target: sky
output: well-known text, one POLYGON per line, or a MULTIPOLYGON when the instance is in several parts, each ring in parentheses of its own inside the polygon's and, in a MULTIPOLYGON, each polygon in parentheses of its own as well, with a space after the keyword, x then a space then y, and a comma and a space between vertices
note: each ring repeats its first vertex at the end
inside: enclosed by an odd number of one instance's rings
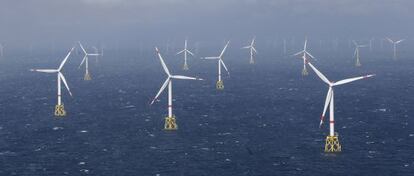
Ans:
POLYGON ((50 43, 63 44, 80 40, 84 41, 110 43, 116 42, 125 44, 136 43, 140 41, 149 42, 186 38, 194 38, 198 40, 219 40, 237 38, 249 38, 254 35, 260 38, 280 38, 292 36, 300 37, 307 36, 322 38, 364 38, 389 36, 396 37, 411 37, 414 30, 413 16, 414 0, 409 0, 0 0, 0 42, 15 46, 24 46, 35 43, 39 45, 50 43))

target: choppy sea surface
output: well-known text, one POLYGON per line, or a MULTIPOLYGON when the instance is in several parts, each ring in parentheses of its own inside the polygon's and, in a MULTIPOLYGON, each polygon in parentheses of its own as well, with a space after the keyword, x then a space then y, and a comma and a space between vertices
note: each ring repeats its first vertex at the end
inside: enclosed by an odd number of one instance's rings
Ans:
POLYGON ((224 76, 225 91, 216 91, 215 84, 217 73, 217 61, 199 60, 203 56, 213 56, 218 54, 220 47, 216 47, 189 59, 190 71, 182 71, 182 57, 164 52, 163 56, 172 73, 204 78, 204 81, 174 80, 173 89, 174 112, 179 127, 178 131, 163 131, 164 119, 167 113, 167 95, 165 91, 154 105, 148 105, 166 78, 158 59, 152 50, 144 53, 108 51, 101 59, 90 58, 91 81, 83 81, 84 68, 78 69, 82 56, 76 53, 71 56, 63 71, 71 89, 73 98, 63 89, 63 101, 68 115, 63 118, 54 118, 53 113, 56 102, 56 75, 30 72, 29 68, 56 68, 65 55, 65 51, 32 55, 11 53, 0 59, 0 175, 180 175, 187 176, 216 175, 414 175, 414 170, 414 59, 405 54, 397 60, 392 60, 387 52, 367 52, 361 57, 362 67, 356 69, 352 56, 353 52, 322 52, 312 53, 318 58, 311 62, 332 81, 366 74, 375 73, 376 77, 355 82, 335 88, 335 122, 343 152, 336 154, 324 154, 324 141, 329 130, 326 124, 320 129, 318 125, 328 87, 309 69, 309 76, 301 77, 302 61, 296 58, 279 56, 271 50, 259 52, 255 65, 248 64, 248 53, 231 48, 226 54, 224 60, 230 71, 230 76, 224 76))

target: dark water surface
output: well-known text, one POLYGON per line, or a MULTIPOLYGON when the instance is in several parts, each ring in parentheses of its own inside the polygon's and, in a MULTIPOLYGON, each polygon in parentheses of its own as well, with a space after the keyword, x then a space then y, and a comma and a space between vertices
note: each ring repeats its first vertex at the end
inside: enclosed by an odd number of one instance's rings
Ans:
MULTIPOLYGON (((414 58, 405 58, 395 61, 383 56, 379 57, 373 53, 362 58, 363 67, 357 68, 353 67, 352 50, 349 55, 315 54, 319 59, 313 63, 332 81, 376 72, 376 77, 337 87, 335 93, 336 130, 340 135, 343 152, 338 154, 327 154, 323 152, 325 138, 328 133, 327 123, 319 130, 319 120, 328 87, 309 69, 310 76, 301 77, 301 61, 297 59, 278 57, 264 51, 259 53, 256 65, 248 65, 248 56, 231 49, 226 55, 225 61, 231 72, 231 76, 224 77, 225 91, 215 91, 216 71, 216 61, 205 61, 197 59, 189 59, 190 68, 188 72, 181 71, 182 59, 172 54, 163 54, 172 73, 203 77, 206 81, 195 81, 179 80, 174 82, 174 113, 178 119, 179 131, 163 131, 164 118, 167 112, 167 93, 162 93, 160 101, 149 107, 149 102, 155 95, 166 77, 158 60, 152 51, 139 55, 129 52, 122 53, 110 52, 97 62, 90 58, 92 81, 88 82, 83 81, 83 69, 77 68, 82 56, 76 54, 71 57, 63 71, 74 95, 73 99, 63 89, 63 101, 69 116, 62 118, 54 118, 53 113, 56 102, 56 75, 30 72, 30 68, 56 68, 66 53, 62 52, 55 55, 46 54, 36 56, 10 55, 0 60, 0 175, 195 175, 376 175, 414 175, 414 122, 413 118, 414 88, 414 58)), ((214 55, 218 52, 214 49, 201 55, 214 55)))

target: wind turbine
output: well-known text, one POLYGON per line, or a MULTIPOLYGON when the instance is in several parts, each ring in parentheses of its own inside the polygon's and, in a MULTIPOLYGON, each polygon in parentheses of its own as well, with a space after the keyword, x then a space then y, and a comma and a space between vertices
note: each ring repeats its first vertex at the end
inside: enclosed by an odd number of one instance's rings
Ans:
POLYGON ((55 113, 54 111, 55 116, 60 117, 66 116, 66 112, 62 103, 61 98, 61 82, 63 82, 66 88, 70 95, 71 97, 72 95, 65 78, 61 71, 64 65, 74 49, 73 47, 61 63, 58 69, 30 69, 30 71, 33 71, 47 73, 57 73, 57 94, 58 98, 57 104, 55 107, 55 113))
POLYGON ((3 44, 0 43, 0 57, 3 57, 4 55, 4 48, 3 44))
POLYGON ((187 54, 189 54, 193 56, 195 55, 187 49, 187 40, 185 40, 185 45, 183 50, 178 52, 177 55, 183 53, 184 53, 184 63, 183 70, 188 70, 189 68, 187 64, 187 54))
POLYGON ((226 49, 228 46, 230 41, 228 41, 221 52, 219 56, 215 57, 206 57, 203 59, 214 60, 218 60, 218 80, 216 84, 216 88, 219 90, 223 90, 224 89, 224 85, 221 76, 221 67, 222 65, 227 72, 229 76, 230 74, 227 68, 222 59, 223 59, 223 55, 226 50, 226 49))
POLYGON ((386 39, 391 43, 393 44, 393 57, 395 61, 397 58, 397 44, 398 44, 405 40, 406 39, 402 39, 394 42, 394 41, 387 37, 386 39))
POLYGON ((153 100, 152 99, 151 106, 159 96, 164 90, 168 85, 168 115, 165 119, 165 123, 164 128, 166 130, 176 130, 178 126, 177 127, 175 115, 173 115, 172 108, 172 80, 176 79, 187 80, 203 80, 199 78, 185 76, 179 75, 171 75, 157 47, 155 49, 160 60, 163 68, 168 77, 167 78, 163 84, 153 100))
POLYGON ((303 76, 307 76, 308 74, 307 68, 306 65, 307 56, 310 56, 313 60, 314 58, 315 57, 311 55, 307 50, 307 39, 305 39, 304 46, 303 50, 294 54, 294 56, 299 56, 297 55, 303 54, 301 58, 303 59, 303 67, 302 74, 303 76))
POLYGON ((79 69, 83 64, 84 62, 85 64, 85 71, 84 80, 91 80, 91 77, 89 71, 88 64, 89 66, 88 61, 88 56, 97 56, 98 58, 99 54, 97 53, 87 53, 87 52, 81 43, 82 42, 78 42, 85 55, 79 66, 79 69))
POLYGON ((355 46, 354 58, 355 57, 356 57, 356 61, 355 66, 359 67, 361 66, 360 59, 360 52, 359 48, 366 47, 368 46, 364 45, 360 45, 355 41, 353 41, 353 42, 355 46))
POLYGON ((255 38, 253 38, 250 45, 244 47, 241 49, 249 49, 250 51, 250 64, 254 64, 254 59, 253 57, 254 53, 258 53, 257 52, 254 46, 255 44, 255 38))
POLYGON ((369 49, 371 53, 373 50, 373 41, 376 39, 372 38, 369 40, 369 49))
POLYGON ((326 137, 325 152, 340 152, 341 150, 341 146, 339 142, 338 134, 334 132, 334 87, 337 86, 345 84, 362 79, 363 79, 376 76, 372 74, 353 78, 345 79, 340 81, 334 82, 332 82, 329 80, 317 69, 309 62, 308 63, 309 65, 322 81, 326 83, 329 87, 325 102, 324 108, 321 117, 319 126, 321 127, 323 123, 325 115, 328 106, 329 104, 330 112, 330 121, 329 119, 330 127, 330 132, 328 136, 326 137))
POLYGON ((93 46, 92 45, 92 49, 96 52, 94 53, 98 54, 96 58, 96 62, 98 62, 99 55, 101 57, 103 57, 104 51, 102 50, 104 50, 102 46, 101 47, 101 54, 99 54, 99 49, 97 47, 93 46))

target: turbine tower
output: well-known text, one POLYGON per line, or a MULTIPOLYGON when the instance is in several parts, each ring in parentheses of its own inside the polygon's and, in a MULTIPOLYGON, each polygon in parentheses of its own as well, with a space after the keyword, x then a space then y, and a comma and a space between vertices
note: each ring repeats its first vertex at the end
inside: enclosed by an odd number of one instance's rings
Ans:
POLYGON ((392 44, 393 44, 393 59, 396 60, 397 58, 397 44, 398 44, 405 40, 406 39, 402 39, 394 42, 394 41, 389 38, 385 38, 392 44))
POLYGON ((360 45, 355 41, 353 41, 354 45, 355 45, 355 49, 354 56, 356 59, 355 67, 356 65, 356 67, 360 67, 361 66, 360 59, 360 50, 359 50, 360 48, 367 47, 366 45, 360 45))
POLYGON ((4 55, 4 48, 3 44, 0 43, 0 57, 3 57, 4 55))
POLYGON ((309 65, 322 81, 326 83, 329 87, 325 102, 324 108, 321 117, 319 126, 321 127, 323 123, 326 111, 329 104, 330 120, 329 119, 330 127, 330 132, 328 136, 326 138, 325 148, 325 152, 341 152, 341 146, 339 142, 339 137, 337 133, 335 133, 334 128, 334 87, 337 86, 345 84, 362 79, 368 78, 374 76, 373 74, 369 75, 352 78, 346 79, 340 81, 334 82, 332 82, 329 80, 318 70, 309 62, 308 63, 309 65))
POLYGON ((164 128, 166 130, 177 130, 178 127, 176 121, 175 115, 173 115, 172 98, 172 80, 176 79, 183 80, 201 80, 203 79, 191 77, 179 75, 171 75, 157 47, 155 49, 160 60, 163 68, 168 77, 167 78, 163 84, 153 100, 152 99, 151 106, 159 96, 164 90, 168 85, 168 115, 165 119, 165 123, 164 128))
POLYGON ((79 69, 83 64, 84 62, 85 64, 85 71, 84 80, 89 81, 87 80, 91 80, 91 77, 89 71, 89 67, 88 56, 97 56, 98 58, 99 54, 97 53, 87 53, 87 52, 81 43, 82 42, 78 42, 81 48, 85 55, 79 66, 79 69))
POLYGON ((193 56, 195 55, 187 49, 187 40, 185 40, 184 50, 183 48, 183 50, 178 52, 177 55, 182 54, 180 53, 184 53, 184 61, 183 70, 188 70, 189 68, 187 64, 187 54, 189 54, 193 56))
POLYGON ((221 67, 222 65, 227 72, 229 76, 230 74, 227 68, 222 59, 223 59, 223 55, 226 50, 226 49, 228 46, 230 41, 228 41, 224 47, 222 51, 219 56, 215 57, 206 57, 203 59, 214 60, 218 60, 218 80, 216 84, 216 88, 219 90, 223 90, 224 88, 224 86, 221 75, 221 67))
POLYGON ((306 65, 307 60, 307 56, 310 56, 313 60, 314 58, 315 57, 311 55, 307 50, 307 39, 305 39, 304 46, 303 50, 294 54, 294 56, 297 56, 303 54, 301 58, 303 59, 303 67, 302 74, 303 76, 307 76, 308 74, 308 73, 306 65))
POLYGON ((71 97, 72 95, 65 78, 61 71, 64 65, 74 49, 73 47, 61 63, 58 69, 30 69, 30 71, 33 71, 47 73, 57 73, 57 101, 58 99, 57 104, 55 107, 55 113, 54 111, 55 116, 60 117, 66 116, 66 112, 62 103, 61 98, 61 82, 63 82, 66 88, 70 95, 71 97))
POLYGON ((255 63, 254 60, 253 56, 255 52, 256 54, 257 52, 254 46, 255 44, 255 37, 254 37, 251 42, 251 44, 242 48, 243 49, 249 49, 250 51, 250 62, 248 63, 253 64, 255 63))

